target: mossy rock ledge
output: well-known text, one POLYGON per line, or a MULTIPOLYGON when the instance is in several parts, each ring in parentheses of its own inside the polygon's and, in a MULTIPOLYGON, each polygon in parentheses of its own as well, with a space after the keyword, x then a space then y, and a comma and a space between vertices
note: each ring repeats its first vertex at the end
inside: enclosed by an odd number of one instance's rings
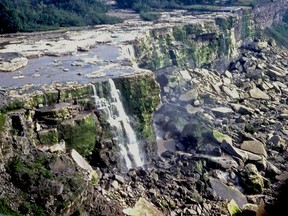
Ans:
MULTIPOLYGON (((42 148, 46 148, 61 141, 65 141, 68 150, 74 148, 83 156, 87 157, 94 151, 101 147, 106 148, 107 139, 111 141, 111 136, 107 127, 107 122, 101 120, 101 116, 95 110, 92 86, 85 84, 74 83, 65 85, 55 84, 44 86, 41 90, 35 87, 16 89, 7 92, 7 103, 0 108, 0 137, 5 146, 10 146, 11 136, 25 137, 26 142, 42 148)), ((147 149, 147 146, 154 145, 155 136, 153 128, 152 115, 157 108, 160 102, 160 89, 156 81, 153 73, 142 69, 141 72, 134 73, 114 79, 115 86, 120 92, 122 101, 126 112, 129 116, 132 126, 135 130, 138 139, 141 143, 143 149, 147 149)), ((109 93, 108 82, 105 80, 101 82, 93 83, 97 90, 101 87, 105 98, 109 93)))

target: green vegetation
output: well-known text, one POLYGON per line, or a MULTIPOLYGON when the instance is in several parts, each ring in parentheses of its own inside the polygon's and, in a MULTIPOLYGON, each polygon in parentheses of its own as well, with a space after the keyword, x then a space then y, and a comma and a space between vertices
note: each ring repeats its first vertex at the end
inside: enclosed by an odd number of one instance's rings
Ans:
POLYGON ((5 167, 7 171, 11 176, 11 180, 16 186, 21 188, 25 191, 29 191, 30 187, 37 186, 41 180, 42 179, 51 179, 52 176, 51 171, 46 168, 47 162, 48 158, 40 157, 35 160, 35 162, 30 162, 28 163, 23 161, 19 158, 18 157, 14 157, 7 163, 6 167, 5 167))
POLYGON ((5 165, 6 172, 10 175, 10 182, 21 191, 11 195, 12 197, 16 195, 20 205, 17 210, 22 214, 13 213, 7 204, 12 202, 12 200, 5 200, 7 205, 3 200, 0 199, 0 213, 8 213, 4 215, 33 215, 37 216, 54 215, 59 215, 65 208, 78 205, 79 196, 87 185, 86 185, 82 175, 76 171, 75 166, 70 160, 64 156, 56 156, 35 150, 29 155, 24 156, 20 154, 17 156, 10 158, 8 162, 5 165), (53 200, 52 206, 47 207, 47 203, 51 203, 51 200, 53 200))
POLYGON ((59 133, 59 139, 64 139, 68 147, 72 149, 72 148, 79 152, 82 156, 86 156, 89 155, 94 148, 96 141, 96 124, 95 120, 93 116, 89 116, 84 119, 76 121, 74 122, 76 123, 66 122, 68 123, 63 122, 63 124, 59 125, 58 129, 59 133))
POLYGON ((133 127, 136 132, 137 138, 140 140, 154 140, 154 133, 152 119, 152 114, 159 105, 159 91, 160 91, 159 87, 155 81, 152 76, 142 76, 135 79, 118 78, 120 79, 114 79, 116 87, 120 90, 125 108, 125 109, 132 117, 135 116, 134 123, 133 127))
POLYGON ((0 132, 3 131, 6 120, 6 114, 0 113, 0 132))
POLYGON ((158 16, 151 16, 151 11, 158 11, 164 9, 184 9, 202 11, 222 11, 221 6, 248 6, 255 7, 260 6, 267 3, 271 3, 271 0, 228 0, 230 1, 224 0, 217 1, 215 0, 144 0, 140 1, 136 0, 116 0, 119 7, 126 8, 131 8, 137 12, 139 12, 141 17, 145 20, 156 20, 158 16))
POLYGON ((0 198, 0 213, 5 215, 14 216, 19 216, 21 215, 16 212, 17 211, 12 210, 12 209, 7 203, 7 202, 4 198, 0 198))
POLYGON ((233 0, 235 1, 231 1, 231 4, 235 6, 250 6, 255 7, 263 5, 269 3, 271 3, 271 0, 233 0))
POLYGON ((46 216, 47 214, 42 208, 34 203, 24 202, 19 208, 19 210, 22 214, 29 215, 46 216))
POLYGON ((158 19, 159 18, 159 14, 155 12, 150 12, 140 11, 140 16, 143 20, 148 21, 153 21, 158 19))
POLYGON ((43 133, 38 133, 39 139, 42 144, 53 144, 58 143, 58 133, 56 129, 50 129, 52 130, 48 130, 41 132, 43 133))
POLYGON ((109 16, 105 14, 108 8, 102 1, 98 0, 22 0, 2 0, 0 3, 0 33, 8 33, 22 31, 32 31, 56 29, 60 27, 77 26, 116 23, 122 21, 118 18, 109 16))

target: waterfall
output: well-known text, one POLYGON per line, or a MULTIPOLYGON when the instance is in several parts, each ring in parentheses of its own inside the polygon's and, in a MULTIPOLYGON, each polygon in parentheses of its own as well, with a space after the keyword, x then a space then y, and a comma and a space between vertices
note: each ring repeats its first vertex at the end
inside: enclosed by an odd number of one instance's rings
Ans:
POLYGON ((227 51, 226 37, 226 33, 224 32, 223 31, 222 37, 223 43, 223 47, 222 47, 224 58, 226 58, 226 52, 229 53, 228 49, 227 51))
POLYGON ((48 101, 47 96, 43 91, 43 95, 45 103, 44 106, 48 106, 48 101))
POLYGON ((130 120, 125 111, 120 97, 120 93, 117 89, 112 79, 109 79, 108 82, 110 89, 110 95, 109 102, 104 98, 99 98, 96 94, 96 90, 94 91, 95 86, 91 84, 93 89, 94 94, 93 98, 95 98, 95 105, 97 110, 102 110, 107 116, 107 120, 111 127, 112 132, 114 132, 114 140, 119 148, 122 157, 123 157, 125 164, 125 168, 129 169, 134 167, 143 166, 143 161, 142 161, 139 147, 136 135, 130 124, 130 120))
POLYGON ((97 96, 96 87, 91 83, 88 84, 92 87, 93 93, 92 99, 93 97, 94 99, 95 106, 97 103, 97 96))

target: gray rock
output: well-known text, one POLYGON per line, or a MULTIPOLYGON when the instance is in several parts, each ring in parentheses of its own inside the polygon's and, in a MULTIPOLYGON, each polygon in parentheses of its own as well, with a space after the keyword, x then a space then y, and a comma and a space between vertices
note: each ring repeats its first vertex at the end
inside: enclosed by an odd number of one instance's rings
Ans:
POLYGON ((229 136, 220 132, 217 130, 213 130, 212 132, 212 136, 213 140, 220 144, 225 140, 228 143, 232 145, 232 138, 229 136))
POLYGON ((265 73, 271 78, 284 77, 286 76, 286 72, 284 71, 280 72, 272 69, 267 69, 269 70, 265 73))
POLYGON ((127 215, 133 216, 134 215, 139 215, 160 216, 164 216, 164 214, 156 208, 153 204, 149 202, 145 199, 144 198, 140 198, 135 205, 134 208, 128 208, 123 210, 123 214, 124 213, 127 215))
POLYGON ((235 103, 231 104, 230 104, 234 111, 244 115, 249 114, 251 115, 255 112, 254 111, 253 109, 243 105, 239 104, 233 104, 235 103))
POLYGON ((239 165, 238 164, 232 157, 228 156, 223 156, 219 157, 204 155, 199 155, 196 157, 195 158, 205 159, 212 165, 216 165, 214 166, 218 168, 220 167, 224 169, 238 168, 239 165))
POLYGON ((237 88, 232 88, 232 90, 225 86, 223 86, 222 89, 228 96, 234 99, 239 99, 240 98, 239 94, 236 89, 237 88))
POLYGON ((231 109, 226 107, 218 107, 216 108, 212 108, 211 110, 214 114, 215 116, 219 117, 223 117, 228 116, 234 113, 235 112, 231 109))
POLYGON ((71 152, 71 156, 74 161, 75 161, 78 166, 87 171, 92 172, 93 170, 93 169, 85 159, 74 149, 72 149, 71 152))
POLYGON ((189 91, 181 95, 180 94, 179 100, 187 102, 192 100, 196 100, 198 97, 198 93, 197 89, 193 89, 189 91))
POLYGON ((126 183, 125 182, 125 180, 123 176, 118 175, 114 175, 115 180, 116 180, 122 184, 126 183))
POLYGON ((8 58, 6 62, 4 59, 4 61, 0 59, 0 72, 12 72, 17 70, 21 68, 26 66, 28 64, 29 60, 26 58, 22 57, 14 57, 16 58, 9 59, 8 58))
POLYGON ((244 152, 238 151, 241 150, 234 147, 230 144, 228 143, 224 140, 221 144, 221 148, 226 151, 226 152, 232 156, 240 158, 244 161, 246 161, 248 159, 248 155, 244 152))
POLYGON ((231 71, 230 73, 227 69, 224 73, 224 74, 226 77, 231 79, 233 77, 231 73, 231 71))
POLYGON ((263 76, 263 71, 259 69, 252 68, 248 68, 247 70, 246 77, 250 78, 257 79, 263 76))
POLYGON ((283 172, 281 170, 276 167, 276 166, 271 163, 272 162, 267 161, 267 171, 275 175, 279 175, 283 172))
POLYGON ((257 99, 270 100, 270 96, 264 92, 262 91, 258 88, 254 88, 250 90, 249 93, 252 98, 257 99))
POLYGON ((219 180, 211 177, 209 179, 212 187, 216 192, 218 196, 224 199, 228 199, 229 200, 234 199, 234 200, 241 209, 245 204, 249 203, 248 202, 245 196, 236 188, 231 186, 227 186, 219 180))
POLYGON ((187 70, 183 70, 179 72, 181 75, 183 79, 187 80, 191 80, 191 77, 188 71, 187 70))
POLYGON ((245 166, 245 177, 242 177, 245 179, 241 180, 244 182, 244 186, 247 190, 247 192, 252 193, 261 193, 263 190, 264 186, 264 182, 263 178, 259 173, 256 166, 253 164, 250 163, 245 166))
POLYGON ((241 145, 241 149, 254 153, 258 155, 262 155, 266 158, 267 158, 267 154, 264 144, 257 140, 253 140, 249 141, 244 141, 241 145))

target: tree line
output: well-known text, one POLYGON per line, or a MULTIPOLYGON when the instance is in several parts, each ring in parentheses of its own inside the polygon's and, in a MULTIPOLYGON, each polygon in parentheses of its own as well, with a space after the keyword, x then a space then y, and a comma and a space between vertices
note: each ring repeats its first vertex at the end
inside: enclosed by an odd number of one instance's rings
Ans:
POLYGON ((108 8, 102 1, 98 0, 0 0, 0 33, 6 33, 21 32, 56 29, 60 27, 77 26, 104 24, 112 24, 122 21, 118 18, 106 15, 108 8))

